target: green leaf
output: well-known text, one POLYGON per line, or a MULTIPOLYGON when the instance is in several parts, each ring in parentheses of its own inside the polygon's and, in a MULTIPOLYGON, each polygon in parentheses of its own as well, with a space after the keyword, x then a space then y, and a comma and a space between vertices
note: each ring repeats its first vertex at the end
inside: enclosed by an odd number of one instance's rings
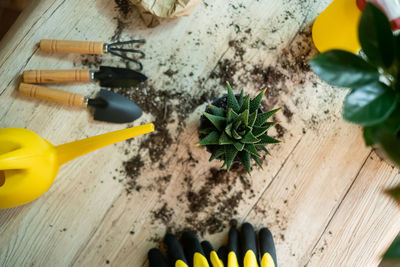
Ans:
POLYGON ((374 136, 375 126, 372 127, 364 127, 363 130, 363 134, 365 142, 367 146, 371 146, 375 144, 376 144, 375 135, 374 136))
POLYGON ((233 141, 224 131, 219 138, 219 143, 220 145, 233 144, 233 141))
POLYGON ((400 104, 397 104, 396 108, 395 109, 387 119, 383 122, 381 127, 385 128, 393 134, 397 134, 400 130, 400 104))
POLYGON ((241 142, 247 144, 251 144, 256 143, 260 141, 261 140, 257 138, 250 132, 248 132, 241 140, 241 142))
POLYGON ((244 150, 255 156, 260 157, 260 155, 257 150, 255 146, 252 144, 247 144, 244 146, 244 150))
POLYGON ((268 129, 277 124, 279 123, 277 122, 273 121, 275 122, 266 122, 261 126, 258 127, 268 127, 268 129))
POLYGON ((226 122, 226 118, 224 117, 214 115, 204 112, 203 111, 203 115, 208 118, 208 119, 219 131, 223 131, 224 127, 225 129, 226 122))
POLYGON ((255 111, 249 115, 248 122, 248 127, 253 127, 255 122, 258 115, 258 110, 255 111))
POLYGON ((378 132, 376 133, 376 137, 377 143, 379 143, 381 148, 382 148, 388 157, 399 167, 400 167, 400 136, 398 135, 394 135, 387 131, 381 128, 380 128, 378 132))
POLYGON ((199 129, 199 133, 202 134, 208 134, 212 132, 213 130, 214 132, 214 128, 205 128, 203 129, 199 129))
POLYGON ((246 145, 240 142, 233 142, 233 144, 238 151, 242 151, 244 148, 245 146, 246 145))
POLYGON ((224 156, 225 150, 223 146, 219 146, 221 147, 218 147, 213 151, 211 156, 209 160, 210 161, 211 161, 222 156, 223 154, 224 156))
POLYGON ((244 100, 243 104, 242 104, 240 109, 239 112, 240 113, 246 110, 247 109, 249 109, 250 105, 250 97, 251 96, 247 95, 244 100))
POLYGON ((398 235, 393 242, 389 248, 386 252, 383 257, 384 260, 399 260, 400 258, 400 235, 398 235))
POLYGON ((225 117, 225 110, 216 106, 210 104, 209 107, 211 111, 213 114, 214 115, 222 117, 225 117))
POLYGON ((263 95, 264 96, 266 89, 264 89, 251 101, 250 106, 250 113, 252 113, 259 109, 262 99, 263 95))
POLYGON ((252 132, 252 133, 255 137, 259 137, 260 135, 265 134, 270 127, 271 126, 263 127, 254 126, 252 132))
POLYGON ((250 174, 251 170, 250 163, 250 155, 249 153, 245 151, 242 151, 238 153, 238 157, 242 163, 245 167, 247 172, 250 174))
POLYGON ((337 86, 354 88, 379 80, 379 74, 377 69, 361 58, 349 52, 340 50, 332 50, 322 53, 314 57, 310 62, 310 64, 315 73, 323 80, 332 85, 337 86))
POLYGON ((395 42, 390 23, 385 14, 377 7, 370 3, 367 4, 363 11, 359 25, 359 38, 362 49, 370 61, 376 65, 379 65, 388 68, 392 64, 395 54, 395 42))
POLYGON ((229 83, 227 82, 228 91, 227 102, 227 106, 228 108, 232 108, 235 112, 239 112, 240 108, 239 104, 235 96, 229 83))
POLYGON ((249 115, 249 111, 248 109, 246 110, 240 114, 239 115, 234 121, 236 127, 235 128, 239 127, 238 126, 239 121, 240 122, 244 124, 246 127, 248 124, 249 115))
POLYGON ((231 123, 227 125, 225 129, 225 133, 229 136, 232 137, 232 123, 231 123))
POLYGON ((202 146, 206 145, 210 145, 219 144, 219 133, 217 131, 213 131, 201 140, 201 141, 197 144, 202 146))
POLYGON ((230 108, 228 109, 227 118, 227 123, 231 123, 234 120, 239 116, 236 112, 234 112, 232 108, 230 108))
POLYGON ((386 191, 387 193, 395 199, 398 204, 400 204, 400 186, 393 188, 386 191))
POLYGON ((232 130, 232 137, 237 140, 238 140, 242 139, 242 136, 235 131, 237 130, 232 130))
POLYGON ((258 145, 262 145, 271 144, 280 143, 280 141, 269 136, 265 134, 260 136, 259 135, 260 142, 256 144, 258 145))
POLYGON ((382 122, 389 117, 389 116, 396 107, 396 99, 394 91, 383 83, 377 82, 375 83, 366 85, 355 90, 347 96, 344 102, 344 109, 343 116, 346 120, 365 126, 371 126, 382 122))
POLYGON ((278 111, 281 109, 279 108, 263 113, 259 113, 256 119, 256 121, 254 125, 259 126, 260 126, 265 122, 273 115, 278 111))
POLYGON ((251 155, 251 157, 254 161, 255 159, 255 161, 260 168, 263 169, 262 164, 258 157, 257 157, 253 155, 251 155))
POLYGON ((240 93, 238 102, 239 106, 242 106, 244 100, 243 97, 244 91, 242 88, 240 93))
POLYGON ((263 145, 257 145, 256 143, 256 148, 257 148, 264 151, 265 153, 266 151, 266 154, 270 155, 270 153, 267 148, 263 145))
POLYGON ((225 151, 225 163, 224 163, 227 167, 227 171, 229 171, 233 161, 235 158, 238 152, 238 150, 234 147, 236 146, 230 145, 226 145, 225 147, 224 145, 225 151))

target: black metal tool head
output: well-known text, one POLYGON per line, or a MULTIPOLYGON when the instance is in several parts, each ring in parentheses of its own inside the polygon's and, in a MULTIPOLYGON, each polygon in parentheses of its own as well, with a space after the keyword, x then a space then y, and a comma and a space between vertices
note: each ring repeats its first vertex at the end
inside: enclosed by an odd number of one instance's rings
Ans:
POLYGON ((101 89, 97 98, 93 99, 89 99, 88 105, 94 107, 94 119, 96 120, 117 123, 126 123, 131 122, 139 118, 142 114, 142 110, 136 104, 125 97, 121 95, 107 90, 101 89))
POLYGON ((127 56, 126 54, 129 53, 134 54, 139 56, 139 58, 143 58, 145 57, 145 53, 140 50, 136 49, 130 49, 124 48, 122 47, 127 45, 134 44, 144 44, 145 40, 143 39, 139 39, 141 40, 133 40, 118 42, 113 43, 109 44, 106 44, 105 47, 106 52, 108 52, 112 54, 120 57, 127 60, 135 63, 139 66, 139 70, 143 70, 143 67, 139 60, 135 58, 127 56))
POLYGON ((94 78, 100 81, 100 85, 103 87, 124 88, 131 87, 138 85, 138 84, 147 80, 147 77, 143 74, 137 71, 131 69, 125 68, 120 68, 105 66, 100 66, 100 69, 94 73, 94 78))

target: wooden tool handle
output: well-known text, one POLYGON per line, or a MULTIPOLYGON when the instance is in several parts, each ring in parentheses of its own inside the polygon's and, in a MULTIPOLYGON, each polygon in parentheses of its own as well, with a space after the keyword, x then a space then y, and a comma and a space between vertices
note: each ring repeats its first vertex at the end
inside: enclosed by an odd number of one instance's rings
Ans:
POLYGON ((19 87, 19 92, 26 95, 33 97, 57 102, 77 106, 86 106, 85 96, 81 94, 72 93, 60 90, 45 87, 31 84, 21 83, 19 87))
POLYGON ((56 40, 42 39, 40 42, 40 48, 42 51, 51 52, 72 53, 79 54, 104 54, 104 46, 103 48, 104 43, 102 42, 79 41, 65 40, 56 40))
POLYGON ((66 82, 90 82, 90 70, 28 70, 23 72, 23 81, 27 83, 45 83, 66 82))

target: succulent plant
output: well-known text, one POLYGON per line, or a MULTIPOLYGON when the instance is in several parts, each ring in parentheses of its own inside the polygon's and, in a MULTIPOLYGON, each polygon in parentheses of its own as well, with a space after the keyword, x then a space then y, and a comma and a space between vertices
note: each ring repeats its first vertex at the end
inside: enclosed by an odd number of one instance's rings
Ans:
POLYGON ((250 161, 252 159, 262 168, 260 160, 260 152, 263 151, 270 154, 265 145, 281 142, 267 135, 268 129, 277 123, 266 121, 280 109, 275 109, 267 112, 263 112, 260 106, 262 98, 265 93, 265 89, 261 92, 252 100, 249 95, 243 97, 243 89, 239 95, 235 95, 231 87, 228 82, 227 86, 228 90, 228 94, 223 97, 225 101, 223 105, 210 104, 203 114, 205 119, 209 121, 208 127, 200 127, 200 133, 204 136, 197 145, 203 146, 207 146, 209 152, 212 154, 209 160, 219 159, 224 161, 222 168, 225 166, 229 172, 233 161, 240 161, 245 167, 249 174, 251 170, 250 161))

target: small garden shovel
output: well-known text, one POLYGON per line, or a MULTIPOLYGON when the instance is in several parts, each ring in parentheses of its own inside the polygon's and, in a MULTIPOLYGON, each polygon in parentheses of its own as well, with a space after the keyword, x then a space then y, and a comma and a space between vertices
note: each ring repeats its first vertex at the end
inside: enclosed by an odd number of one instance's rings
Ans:
POLYGON ((0 209, 15 207, 29 202, 37 198, 46 192, 51 186, 61 165, 85 154, 111 144, 151 132, 155 129, 152 123, 129 128, 91 137, 62 145, 55 146, 35 133, 29 130, 21 128, 10 128, 0 129, 0 209))
POLYGON ((94 120, 118 123, 124 123, 131 122, 139 118, 142 114, 142 110, 133 102, 121 95, 107 90, 101 89, 97 97, 95 98, 89 98, 81 94, 73 93, 41 86, 23 83, 20 83, 19 92, 29 96, 38 98, 76 106, 85 107, 89 106, 94 108, 94 120))

